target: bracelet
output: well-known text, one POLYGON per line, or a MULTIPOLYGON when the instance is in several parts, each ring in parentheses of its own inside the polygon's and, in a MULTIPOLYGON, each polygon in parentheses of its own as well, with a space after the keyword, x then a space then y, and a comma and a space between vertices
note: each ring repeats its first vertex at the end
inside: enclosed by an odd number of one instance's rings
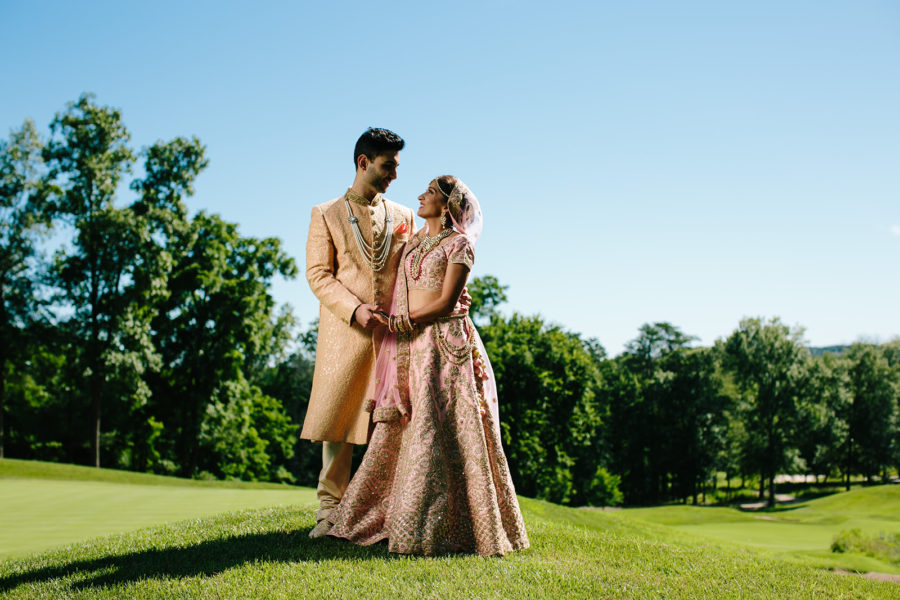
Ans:
POLYGON ((390 333, 410 333, 415 330, 415 326, 412 322, 408 314, 402 314, 398 315, 390 315, 388 319, 388 324, 387 326, 390 333))

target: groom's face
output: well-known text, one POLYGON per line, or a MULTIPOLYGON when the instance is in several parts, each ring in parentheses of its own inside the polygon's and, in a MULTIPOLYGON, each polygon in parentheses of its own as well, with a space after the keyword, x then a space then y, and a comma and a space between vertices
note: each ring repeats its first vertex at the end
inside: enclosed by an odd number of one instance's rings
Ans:
POLYGON ((377 155, 373 160, 369 161, 366 171, 366 180, 377 192, 384 193, 392 181, 397 178, 397 168, 399 164, 398 157, 399 152, 390 152, 377 155))

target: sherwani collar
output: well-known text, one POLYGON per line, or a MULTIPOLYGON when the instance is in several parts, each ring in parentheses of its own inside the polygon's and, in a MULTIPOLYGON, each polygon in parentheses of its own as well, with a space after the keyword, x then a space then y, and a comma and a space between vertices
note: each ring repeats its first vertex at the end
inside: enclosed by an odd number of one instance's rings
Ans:
POLYGON ((371 201, 353 191, 352 188, 348 188, 345 197, 352 202, 364 206, 376 206, 383 201, 383 196, 379 193, 374 196, 371 201))

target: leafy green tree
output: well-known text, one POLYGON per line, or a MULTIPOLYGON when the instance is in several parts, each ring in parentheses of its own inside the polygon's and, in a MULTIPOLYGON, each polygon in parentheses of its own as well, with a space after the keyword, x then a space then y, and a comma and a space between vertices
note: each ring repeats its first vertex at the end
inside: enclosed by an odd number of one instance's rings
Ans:
MULTIPOLYGON (((80 461, 85 446, 90 446, 93 465, 112 460, 117 466, 197 475, 206 472, 216 476, 290 480, 297 426, 281 400, 262 391, 270 369, 283 355, 294 322, 288 306, 277 312, 268 290, 273 275, 295 276, 295 263, 282 252, 279 240, 240 237, 235 226, 203 212, 189 219, 183 199, 193 193, 194 180, 207 164, 204 148, 196 138, 159 142, 144 150, 143 177, 130 182, 139 199, 124 208, 116 205, 116 193, 135 159, 120 111, 96 104, 92 95, 84 94, 51 121, 51 137, 43 149, 30 122, 1 146, 0 163, 3 221, 0 267, 2 301, 0 391, 13 372, 17 377, 11 389, 17 424, 15 444, 25 454, 80 461), (38 278, 27 269, 36 236, 52 222, 64 222, 75 237, 57 252, 46 279, 55 292, 49 312, 57 317, 55 324, 27 323, 37 303, 32 282, 38 278), (16 356, 28 356, 14 367, 5 358, 16 341, 16 356), (39 426, 50 410, 51 420, 66 427, 39 426), (88 425, 93 432, 87 445, 83 433, 88 425), (32 338, 19 334, 34 330, 32 338)), ((5 432, 5 395, 0 392, 0 431, 5 432)))
MULTIPOLYGON (((152 382, 159 372, 161 364, 151 326, 153 319, 157 318, 159 309, 169 297, 169 276, 174 266, 173 251, 190 227, 184 199, 194 193, 194 183, 198 175, 208 164, 205 154, 205 148, 196 137, 190 139, 178 137, 168 142, 157 142, 142 152, 144 159, 144 178, 132 180, 130 186, 139 196, 130 208, 136 217, 141 234, 138 255, 132 274, 136 304, 133 308, 140 311, 141 321, 154 354, 153 359, 148 365, 150 372, 143 374, 143 380, 152 382)), ((152 399, 129 412, 120 439, 123 466, 139 470, 151 469, 162 472, 171 472, 176 468, 172 458, 160 446, 165 439, 163 433, 166 425, 155 411, 156 402, 152 399)))
POLYGON ((846 415, 851 401, 847 368, 847 361, 827 352, 822 357, 811 357, 806 366, 807 375, 804 387, 799 397, 799 421, 795 438, 797 446, 807 474, 827 476, 840 470, 842 463, 841 449, 848 432, 848 422, 841 416, 846 415))
POLYGON ((684 334, 678 327, 666 322, 658 322, 653 324, 645 324, 640 327, 638 337, 626 344, 625 353, 631 360, 632 365, 642 368, 649 374, 653 372, 653 361, 664 357, 676 351, 687 348, 691 342, 695 341, 697 337, 684 334))
POLYGON ((610 473, 605 466, 600 466, 593 477, 588 484, 587 491, 585 497, 588 504, 594 506, 620 506, 624 501, 624 496, 620 490, 621 478, 617 475, 610 473))
MULTIPOLYGON (((297 273, 294 261, 283 253, 279 239, 241 238, 235 225, 226 222, 216 215, 200 212, 190 221, 190 227, 171 244, 174 265, 169 281, 170 294, 160 306, 158 315, 153 323, 156 345, 163 357, 161 371, 155 385, 157 419, 166 424, 166 435, 182 475, 190 476, 202 471, 232 475, 223 471, 218 450, 225 446, 207 440, 231 439, 258 448, 259 430, 248 425, 255 417, 243 417, 241 411, 269 410, 255 384, 263 379, 269 358, 278 354, 287 342, 293 322, 290 313, 274 313, 274 301, 268 291, 269 283, 276 274, 291 278, 297 273)), ((233 455, 233 459, 247 461, 233 468, 254 478, 270 469, 260 451, 233 455)))
MULTIPOLYGON (((887 343, 881 345, 880 349, 894 372, 896 377, 900 378, 900 338, 897 338, 887 343)), ((894 431, 892 455, 896 472, 900 473, 900 418, 898 418, 894 431)), ((899 415, 900 413, 900 393, 897 396, 897 409, 899 415)))
POLYGON ((727 428, 727 411, 730 407, 730 398, 723 393, 722 384, 717 375, 716 354, 714 350, 706 348, 675 350, 660 360, 659 373, 655 381, 659 382, 660 412, 664 426, 663 465, 673 484, 672 496, 683 498, 692 497, 696 505, 699 488, 715 474, 716 459, 725 443, 727 428))
POLYGON ((659 497, 657 481, 651 474, 652 468, 650 460, 649 441, 655 433, 655 422, 652 407, 645 397, 642 377, 627 367, 626 357, 619 357, 603 365, 604 389, 610 409, 606 427, 610 457, 610 470, 619 476, 625 502, 629 504, 647 503, 659 497))
POLYGON ((897 403, 897 374, 879 348, 869 344, 854 344, 847 355, 849 363, 849 378, 851 399, 847 413, 848 432, 845 444, 847 483, 849 489, 849 471, 853 470, 866 476, 870 482, 876 474, 886 478, 886 470, 893 462, 892 448, 896 435, 898 414, 897 403))
POLYGON ((900 338, 897 338, 881 345, 879 348, 882 354, 893 369, 900 370, 900 338))
POLYGON ((41 320, 31 324, 20 347, 23 359, 15 364, 18 370, 8 389, 9 429, 8 441, 9 455, 24 459, 71 462, 73 456, 78 456, 84 444, 84 431, 74 426, 86 422, 86 410, 83 391, 72 383, 80 381, 78 369, 80 346, 73 342, 65 328, 41 320))
POLYGON ((626 499, 631 503, 653 503, 670 497, 693 498, 696 503, 700 485, 709 478, 724 442, 727 425, 725 412, 728 398, 722 393, 722 384, 717 373, 716 353, 708 349, 689 349, 688 344, 697 338, 685 334, 669 322, 642 325, 638 337, 626 344, 626 351, 617 362, 621 370, 631 375, 608 379, 624 388, 616 393, 623 401, 612 403, 611 445, 618 449, 615 469, 623 475, 626 499))
MULTIPOLYGON (((74 312, 69 323, 84 346, 83 365, 91 407, 93 465, 99 466, 101 451, 101 417, 104 398, 116 399, 121 390, 105 390, 107 380, 129 370, 140 369, 148 347, 140 323, 140 308, 132 302, 127 291, 139 249, 140 232, 136 231, 136 217, 130 210, 115 208, 114 203, 116 191, 123 174, 130 170, 134 155, 127 145, 129 135, 122 121, 120 111, 94 104, 92 95, 84 94, 51 122, 52 137, 44 149, 43 156, 48 168, 46 180, 57 217, 71 225, 77 232, 72 247, 58 252, 52 278, 61 291, 61 301, 74 312)), ((138 403, 146 400, 147 390, 140 382, 139 373, 126 376, 133 387, 131 401, 138 403)))
POLYGON ((730 408, 724 411, 725 429, 723 433, 723 441, 715 460, 716 468, 724 473, 726 480, 726 491, 730 491, 730 484, 733 477, 740 476, 742 482, 740 487, 744 487, 746 480, 752 469, 747 468, 743 460, 743 450, 747 444, 747 436, 743 421, 739 417, 741 410, 740 399, 732 397, 726 393, 729 398, 730 408))
POLYGON ((491 316, 495 314, 498 306, 504 303, 508 300, 506 293, 508 286, 501 285, 498 279, 490 274, 482 277, 475 277, 469 282, 466 289, 471 297, 470 313, 473 319, 480 322, 490 321, 491 316))
POLYGON ((642 325, 637 337, 626 344, 625 351, 617 363, 630 377, 622 376, 609 380, 623 386, 621 402, 611 404, 614 439, 612 446, 619 449, 614 471, 622 473, 626 501, 630 503, 656 503, 667 494, 667 469, 665 463, 667 427, 662 411, 667 399, 667 388, 673 375, 660 367, 659 360, 673 352, 686 348, 693 338, 685 335, 670 323, 659 323, 642 325), (628 387, 634 388, 628 393, 628 387))
POLYGON ((588 485, 605 462, 606 454, 602 432, 607 409, 602 392, 602 377, 595 358, 596 345, 590 347, 577 335, 544 323, 540 317, 525 317, 515 314, 507 320, 495 314, 489 326, 480 329, 497 378, 503 441, 517 488, 521 493, 563 503, 583 503, 588 485))
POLYGON ((798 421, 799 395, 804 375, 803 365, 808 356, 802 337, 802 328, 790 328, 777 318, 768 321, 757 318, 748 318, 741 321, 738 328, 724 343, 724 357, 745 397, 747 409, 743 416, 747 435, 746 455, 756 464, 762 482, 768 482, 768 505, 775 506, 775 476, 777 472, 791 464, 795 426, 798 421))
POLYGON ((252 386, 238 373, 236 377, 224 382, 213 391, 211 402, 207 404, 200 428, 199 443, 204 458, 200 466, 218 477, 249 480, 270 480, 293 481, 294 477, 286 468, 284 463, 292 456, 297 427, 290 419, 278 401, 262 393, 257 386, 252 386), (273 468, 273 458, 280 459, 281 463, 273 468))
POLYGON ((36 254, 35 243, 49 227, 49 214, 45 209, 43 196, 38 189, 38 172, 41 162, 41 142, 32 121, 26 120, 19 130, 11 132, 8 140, 0 140, 0 458, 4 458, 6 424, 4 419, 6 411, 7 382, 21 367, 14 369, 13 360, 23 354, 23 334, 36 312, 37 301, 32 260, 36 254))
MULTIPOLYGON (((306 415, 314 370, 315 330, 318 322, 314 322, 310 328, 300 333, 301 347, 285 359, 268 368, 260 386, 264 393, 279 400, 291 423, 302 424, 306 415)), ((319 446, 300 439, 295 435, 292 456, 285 455, 280 459, 276 458, 275 463, 283 462, 296 480, 303 484, 310 484, 316 480, 321 466, 321 450, 319 446)))

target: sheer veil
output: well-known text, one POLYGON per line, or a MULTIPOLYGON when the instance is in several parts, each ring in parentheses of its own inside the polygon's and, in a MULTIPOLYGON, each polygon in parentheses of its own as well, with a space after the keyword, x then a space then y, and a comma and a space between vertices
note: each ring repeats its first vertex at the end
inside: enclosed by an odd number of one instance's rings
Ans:
POLYGON ((448 198, 449 213, 454 227, 458 232, 467 236, 474 244, 481 235, 483 228, 483 215, 477 198, 461 180, 457 179, 455 184, 448 198))
MULTIPOLYGON (((482 234, 484 223, 483 215, 478 199, 465 183, 458 178, 448 197, 448 209, 454 228, 460 233, 469 238, 474 246, 482 234)), ((472 333, 475 338, 475 346, 477 353, 475 360, 479 363, 480 368, 476 368, 476 377, 481 376, 484 398, 492 415, 494 424, 499 433, 499 415, 498 396, 495 379, 492 367, 483 343, 477 330, 473 328, 472 333)))

